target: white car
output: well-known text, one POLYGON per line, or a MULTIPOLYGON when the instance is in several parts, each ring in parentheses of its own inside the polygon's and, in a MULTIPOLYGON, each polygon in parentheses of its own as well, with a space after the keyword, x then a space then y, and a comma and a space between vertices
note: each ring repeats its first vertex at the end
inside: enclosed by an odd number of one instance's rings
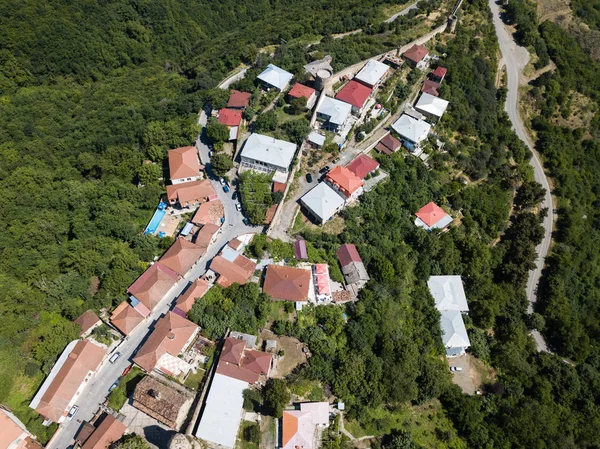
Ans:
POLYGON ((79 408, 77 405, 74 405, 70 410, 66 418, 67 418, 68 421, 71 421, 73 417, 77 412, 79 408))
POLYGON ((222 178, 219 178, 219 181, 222 186, 226 186, 227 184, 224 178, 220 177, 222 178))
POLYGON ((235 204, 236 209, 237 211, 241 211, 241 205, 239 202, 235 204))
POLYGON ((458 371, 463 371, 463 368, 458 366, 454 366, 450 367, 451 372, 452 371, 455 371, 460 372, 458 371))
POLYGON ((213 152, 211 149, 208 153, 209 158, 212 158, 213 154, 213 152))

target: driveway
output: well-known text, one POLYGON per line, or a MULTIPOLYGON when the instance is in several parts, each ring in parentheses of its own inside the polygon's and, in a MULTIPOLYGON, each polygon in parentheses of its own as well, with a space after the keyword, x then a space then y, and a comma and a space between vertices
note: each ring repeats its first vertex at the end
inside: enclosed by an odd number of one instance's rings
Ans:
MULTIPOLYGON (((530 271, 526 289, 527 297, 529 301, 528 312, 531 313, 537 298, 537 289, 545 262, 550 246, 555 215, 551 190, 540 159, 520 117, 518 105, 519 86, 522 72, 529 59, 529 54, 526 49, 517 45, 500 18, 500 6, 493 0, 489 0, 489 5, 492 12, 494 24, 507 74, 507 99, 505 105, 505 109, 512 123, 514 131, 533 153, 530 163, 533 167, 535 180, 543 186, 546 191, 541 207, 548 208, 548 214, 544 219, 542 225, 544 229, 544 238, 536 250, 537 256, 534 269, 530 271)), ((538 351, 547 351, 546 345, 542 337, 538 332, 534 330, 533 335, 538 351)))

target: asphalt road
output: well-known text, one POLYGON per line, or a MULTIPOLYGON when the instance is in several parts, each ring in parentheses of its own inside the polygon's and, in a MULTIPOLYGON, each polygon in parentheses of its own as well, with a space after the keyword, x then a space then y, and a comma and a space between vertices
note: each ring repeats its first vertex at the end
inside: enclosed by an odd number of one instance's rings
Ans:
MULTIPOLYGON (((73 446, 74 437, 82 424, 77 420, 90 420, 104 401, 110 387, 121 375, 125 369, 131 362, 132 356, 145 339, 151 327, 157 319, 170 310, 174 300, 178 297, 188 284, 204 274, 210 262, 228 241, 242 234, 261 232, 263 228, 244 225, 242 214, 235 209, 235 202, 232 198, 233 188, 226 194, 217 179, 213 177, 211 181, 218 195, 224 206, 225 214, 225 222, 217 239, 209 248, 207 252, 189 272, 169 292, 145 320, 129 336, 125 338, 115 351, 121 352, 121 357, 113 364, 105 361, 99 370, 84 389, 77 404, 80 408, 72 421, 65 421, 48 445, 46 449, 65 449, 73 446)), ((208 147, 199 137, 197 144, 202 162, 207 164, 207 172, 212 173, 208 159, 208 147)))
MULTIPOLYGON (((545 232, 543 240, 536 249, 537 255, 534 269, 530 271, 526 288, 527 296, 529 301, 528 312, 532 313, 537 297, 537 289, 544 265, 551 243, 554 218, 554 207, 550 187, 539 157, 519 115, 518 104, 518 92, 521 75, 524 68, 529 60, 529 54, 526 49, 517 45, 500 18, 500 6, 493 0, 488 0, 502 55, 502 60, 506 66, 508 91, 505 109, 509 116, 515 131, 519 137, 533 153, 530 162, 534 169, 535 180, 543 186, 546 191, 541 207, 548 208, 548 213, 542 224, 545 232)), ((537 331, 532 333, 539 351, 547 351, 546 345, 541 335, 537 331)))
POLYGON ((418 1, 415 2, 409 5, 399 13, 395 14, 389 18, 384 21, 384 23, 389 23, 395 21, 398 17, 406 15, 412 10, 417 9, 417 7, 418 1))

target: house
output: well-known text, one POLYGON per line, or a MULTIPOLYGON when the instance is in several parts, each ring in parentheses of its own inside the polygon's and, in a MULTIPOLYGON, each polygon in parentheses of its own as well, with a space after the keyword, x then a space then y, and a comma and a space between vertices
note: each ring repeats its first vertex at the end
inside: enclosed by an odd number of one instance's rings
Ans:
POLYGON ((211 244, 215 242, 219 232, 221 229, 220 225, 217 225, 210 223, 207 224, 203 225, 199 232, 196 235, 195 244, 200 247, 204 248, 206 252, 206 250, 211 244))
POLYGON ((344 127, 351 113, 352 105, 326 96, 324 96, 317 111, 317 119, 323 122, 322 128, 335 132, 340 132, 344 127))
POLYGON ((306 106, 309 111, 313 107, 315 103, 317 98, 315 89, 306 86, 299 83, 296 83, 288 93, 287 95, 290 100, 295 99, 302 98, 306 98, 306 106))
POLYGON ((281 421, 282 430, 281 433, 281 443, 280 447, 283 449, 317 449, 320 445, 316 438, 320 435, 320 430, 329 426, 329 402, 311 402, 300 404, 299 410, 284 410, 281 421))
POLYGON ((404 62, 401 58, 388 53, 385 57, 384 61, 383 62, 387 65, 395 69, 399 69, 402 66, 404 62))
POLYGON ((224 109, 219 110, 217 119, 219 123, 223 125, 228 127, 229 131, 228 141, 237 140, 242 119, 242 110, 237 109, 222 108, 224 109))
POLYGON ((440 83, 430 80, 425 80, 421 89, 421 93, 426 93, 433 96, 437 97, 439 96, 439 92, 438 90, 440 86, 440 83))
POLYGON ((325 143, 326 139, 327 138, 323 135, 315 131, 313 131, 309 134, 307 139, 309 143, 313 148, 318 149, 322 148, 325 143))
POLYGON ((74 319, 74 323, 80 326, 81 330, 80 337, 85 337, 89 335, 94 329, 102 324, 102 322, 98 316, 91 310, 88 310, 85 312, 75 320, 74 319))
POLYGON ((353 173, 359 178, 363 180, 369 175, 372 175, 379 169, 380 165, 379 163, 370 157, 365 154, 361 154, 357 157, 346 166, 347 169, 353 173))
POLYGON ((449 275, 447 276, 431 276, 427 282, 430 293, 434 299, 437 310, 455 310, 464 313, 468 313, 469 309, 461 277, 457 275, 449 275))
POLYGON ((336 99, 349 104, 352 106, 351 110, 352 114, 359 116, 373 92, 373 88, 354 80, 352 80, 339 91, 335 97, 336 99))
POLYGON ((137 309, 131 306, 127 301, 123 301, 114 310, 110 318, 111 323, 121 332, 125 335, 128 335, 144 320, 145 316, 137 309))
POLYGON ((394 137, 390 132, 382 138, 375 148, 378 152, 383 153, 388 155, 393 153, 397 151, 400 147, 402 145, 400 141, 394 137))
POLYGON ((227 246, 238 252, 242 251, 243 247, 244 247, 244 243, 240 240, 237 238, 235 238, 228 242, 227 246))
POLYGON ((390 67, 383 63, 373 59, 370 59, 367 63, 354 77, 353 79, 371 88, 376 88, 384 81, 390 67))
POLYGON ((56 362, 51 371, 29 405, 33 409, 42 416, 47 424, 53 422, 62 423, 72 406, 76 404, 83 390, 100 366, 106 355, 105 349, 88 340, 76 340, 69 343, 56 362))
POLYGON ((205 179, 203 180, 195 181, 166 186, 168 202, 173 206, 177 205, 181 208, 190 207, 194 207, 204 202, 208 201, 210 197, 216 196, 216 192, 209 179, 205 179))
POLYGON ((185 292, 176 300, 176 308, 180 310, 186 315, 192 308, 196 300, 202 297, 208 290, 210 286, 206 280, 199 278, 189 285, 185 292))
POLYGON ((197 225, 204 225, 209 223, 220 226, 224 217, 224 207, 221 201, 216 199, 201 204, 194 215, 191 221, 197 225))
POLYGON ((304 269, 270 264, 267 266, 265 279, 262 292, 266 293, 274 299, 298 302, 304 302, 308 301, 311 281, 311 275, 310 271, 304 269))
POLYGON ((186 351, 194 341, 200 329, 197 325, 173 312, 167 312, 167 314, 161 317, 156 323, 152 332, 133 358, 133 362, 149 373, 154 371, 174 377, 186 375, 193 367, 178 356, 186 351))
POLYGON ((245 109, 249 104, 250 99, 252 94, 247 92, 243 92, 235 90, 232 90, 228 101, 227 108, 234 109, 245 109))
POLYGON ((447 69, 445 67, 439 66, 436 69, 431 72, 430 77, 433 81, 440 83, 442 82, 444 78, 447 73, 447 69))
POLYGON ((363 262, 354 244, 342 244, 337 252, 337 256, 340 263, 345 280, 349 287, 356 292, 366 284, 370 279, 363 262))
POLYGON ((177 389, 173 386, 167 385, 161 382, 154 377, 150 376, 145 376, 136 386, 132 398, 132 405, 146 414, 169 427, 177 431, 180 429, 187 415, 193 400, 193 396, 182 389, 177 389))
MULTIPOLYGON (((206 252, 206 247, 192 243, 184 238, 180 237, 168 249, 159 260, 160 264, 170 269, 181 276, 184 276, 198 261, 206 252)), ((214 225, 204 225, 207 226, 216 226, 214 225)))
POLYGON ((108 449, 116 442, 121 439, 127 430, 127 426, 126 426, 112 415, 104 413, 94 422, 92 433, 84 438, 79 439, 80 435, 77 436, 81 444, 81 449, 108 449))
POLYGON ((287 174, 297 148, 296 144, 253 132, 249 137, 245 143, 241 153, 241 162, 243 167, 270 173, 276 171, 287 174))
POLYGON ((363 193, 363 180, 347 168, 342 166, 336 166, 326 174, 325 181, 329 186, 340 194, 344 199, 347 204, 355 200, 363 193))
POLYGON ((442 209, 434 203, 430 202, 419 210, 416 214, 417 218, 415 221, 415 225, 430 231, 434 229, 444 229, 452 223, 453 218, 442 209))
POLYGON ((245 340, 229 337, 225 339, 217 367, 205 399, 204 410, 195 434, 196 437, 222 447, 235 448, 243 411, 243 391, 268 376, 271 368, 271 355, 266 353, 249 348, 245 340))
POLYGON ((295 254, 295 258, 298 260, 307 260, 308 258, 307 250, 306 241, 302 239, 301 239, 294 241, 295 254))
POLYGON ((403 56, 404 58, 411 67, 417 67, 421 68, 424 67, 425 59, 428 55, 428 51, 425 47, 415 44, 404 53, 403 56))
POLYGON ((187 182, 200 180, 202 176, 200 171, 201 167, 198 157, 197 149, 193 146, 187 146, 168 151, 169 172, 172 184, 179 184, 187 182))
POLYGON ((300 201, 310 215, 319 223, 324 223, 344 207, 345 203, 343 198, 327 184, 323 182, 318 184, 301 198, 300 201))
POLYGON ((317 304, 322 303, 327 303, 332 300, 331 291, 330 278, 328 266, 329 265, 321 263, 322 264, 315 264, 313 267, 313 280, 315 288, 316 300, 317 304))
POLYGON ((437 122, 441 119, 449 104, 449 102, 430 94, 426 93, 422 93, 416 105, 415 104, 415 109, 422 113, 427 117, 437 122))
POLYGON ((131 305, 140 313, 145 317, 150 313, 175 284, 179 279, 178 273, 161 262, 155 262, 143 273, 136 280, 127 290, 130 295, 131 305))
POLYGON ((424 121, 415 119, 404 113, 392 126, 392 128, 400 137, 405 145, 410 151, 415 152, 420 149, 421 143, 426 140, 431 129, 431 125, 424 121))
POLYGON ((470 347, 470 342, 462 316, 461 312, 456 310, 441 310, 440 313, 441 316, 440 321, 442 332, 442 341, 446 350, 446 356, 449 357, 458 356, 464 354, 467 348, 470 347))
POLYGON ((250 280, 256 268, 256 263, 245 257, 239 252, 227 245, 220 254, 213 258, 210 264, 210 270, 218 276, 216 283, 224 288, 236 283, 243 285, 250 280))
POLYGON ((12 413, 4 409, 0 408, 0 449, 42 449, 42 446, 34 439, 21 421, 12 413))
POLYGON ((256 78, 261 82, 266 89, 274 88, 280 91, 284 91, 293 77, 294 75, 272 64, 269 64, 265 70, 256 78))

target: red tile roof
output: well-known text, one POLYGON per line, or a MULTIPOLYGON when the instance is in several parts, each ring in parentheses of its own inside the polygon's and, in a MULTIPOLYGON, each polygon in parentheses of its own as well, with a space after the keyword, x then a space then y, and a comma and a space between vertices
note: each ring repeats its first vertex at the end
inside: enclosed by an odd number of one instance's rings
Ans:
POLYGON ((60 368, 45 392, 35 410, 41 415, 56 422, 68 411, 66 409, 90 371, 95 372, 106 355, 106 350, 87 340, 80 340, 75 345, 73 349, 60 368))
POLYGON ((341 166, 337 166, 327 173, 326 178, 327 181, 336 186, 348 197, 349 197, 358 189, 363 186, 363 181, 346 167, 341 166))
POLYGON ((80 336, 86 333, 100 321, 99 317, 91 310, 87 310, 73 322, 81 327, 81 331, 80 336))
POLYGON ((361 154, 346 166, 353 173, 360 178, 363 179, 369 174, 379 168, 380 164, 376 161, 365 154, 361 154))
POLYGON ((264 284, 263 291, 273 297, 271 298, 292 301, 307 301, 309 292, 310 280, 311 275, 310 271, 298 268, 275 265, 268 265, 264 284))
POLYGON ((161 262, 157 262, 152 265, 128 288, 128 292, 136 297, 148 310, 152 310, 178 280, 179 276, 173 269, 165 265, 161 262))
POLYGON ((447 74, 447 68, 439 66, 431 73, 434 75, 434 76, 441 79, 442 78, 447 74))
POLYGON ((197 233, 195 243, 196 245, 207 249, 211 243, 213 238, 217 233, 220 229, 220 225, 217 225, 210 223, 203 225, 199 232, 197 233))
POLYGON ((273 183, 273 192, 284 192, 287 184, 275 181, 273 183))
POLYGON ((270 224, 272 221, 275 215, 278 205, 279 204, 274 204, 266 210, 265 224, 270 224))
POLYGON ((108 449, 111 445, 113 443, 119 440, 124 434, 127 428, 123 423, 117 420, 114 416, 107 414, 102 421, 82 446, 82 449, 108 449))
POLYGON ((231 262, 220 255, 217 255, 211 262, 210 269, 219 275, 218 284, 225 288, 235 283, 242 285, 246 283, 252 276, 256 268, 256 264, 242 255, 237 256, 233 263, 231 262))
POLYGON ((428 51, 425 47, 415 44, 402 55, 406 59, 408 59, 416 63, 420 62, 424 57, 428 55, 428 51))
POLYGON ((431 80, 425 80, 421 89, 421 92, 430 94, 431 95, 435 96, 439 96, 438 88, 440 87, 440 84, 431 80))
POLYGON ((422 220, 426 225, 430 227, 434 226, 434 225, 448 214, 442 209, 434 203, 431 202, 421 208, 415 215, 422 220))
POLYGON ((338 93, 335 97, 337 99, 343 101, 356 107, 360 109, 363 107, 372 92, 372 88, 369 87, 354 80, 352 80, 344 86, 338 93))
POLYGON ((206 202, 211 196, 216 195, 216 191, 208 179, 188 182, 166 186, 168 200, 172 202, 177 201, 179 202, 181 206, 184 206, 198 202, 206 202))
POLYGON ((223 375, 241 380, 252 384, 257 382, 261 374, 268 375, 270 369, 271 359, 271 355, 266 353, 246 348, 246 344, 244 340, 228 337, 225 340, 217 368, 216 372, 223 375))
MULTIPOLYGON (((195 244, 183 238, 178 238, 174 243, 163 255, 160 259, 160 263, 182 276, 184 276, 189 270, 206 252, 206 247, 204 246, 195 244)), ((213 225, 204 225, 207 226, 215 226, 213 225)))
POLYGON ((248 106, 251 97, 251 93, 244 92, 233 90, 231 93, 227 106, 230 108, 244 108, 248 106))
POLYGON ((193 335, 197 332, 198 326, 190 321, 172 312, 169 312, 156 322, 154 329, 144 344, 138 351, 134 359, 134 362, 148 372, 151 372, 156 366, 160 358, 167 352, 175 358, 182 352, 193 335))
POLYGON ((208 289, 209 283, 202 279, 198 279, 192 283, 185 292, 177 299, 176 303, 177 307, 185 313, 189 312, 197 299, 202 297, 208 289))
POLYGON ((168 151, 170 179, 176 179, 198 177, 200 174, 200 165, 196 148, 192 145, 187 147, 183 147, 168 151))
POLYGON ((239 126, 241 122, 242 118, 242 113, 240 110, 230 109, 224 108, 219 111, 218 118, 219 123, 228 126, 239 126))
POLYGON ((303 85, 299 83, 296 83, 289 92, 288 95, 293 98, 299 98, 303 97, 307 99, 307 100, 311 98, 311 96, 315 94, 315 90, 307 86, 303 85))
POLYGON ((144 320, 144 316, 134 308, 126 301, 123 301, 113 312, 110 319, 113 325, 119 329, 123 334, 127 335, 144 320))
POLYGON ((213 200, 201 204, 194 215, 191 221, 196 224, 200 225, 204 225, 210 223, 217 225, 221 225, 221 218, 224 217, 224 208, 222 202, 219 200, 213 200))
POLYGON ((362 260, 354 244, 344 244, 340 246, 337 252, 337 256, 339 260, 342 267, 345 267, 355 262, 362 263, 362 260))
POLYGON ((380 141, 376 148, 383 153, 390 154, 398 150, 401 146, 401 142, 397 139, 390 133, 383 137, 380 141))
POLYGON ((225 339, 222 351, 220 358, 220 361, 224 361, 230 363, 241 365, 244 350, 246 344, 244 340, 229 337, 225 339))

